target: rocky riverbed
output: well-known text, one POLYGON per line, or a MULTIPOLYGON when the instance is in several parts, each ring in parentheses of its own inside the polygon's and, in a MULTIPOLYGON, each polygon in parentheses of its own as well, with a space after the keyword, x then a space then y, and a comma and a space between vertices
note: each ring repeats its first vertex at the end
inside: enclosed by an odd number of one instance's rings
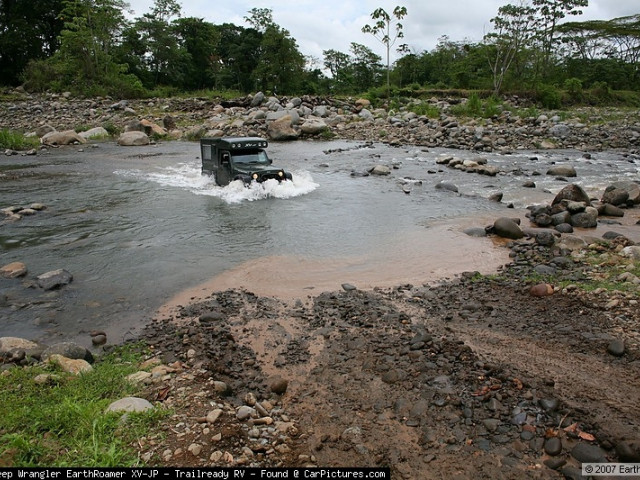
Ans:
MULTIPOLYGON (((293 300, 262 296, 240 289, 216 291, 167 308, 140 335, 153 351, 145 372, 135 377, 151 404, 174 410, 160 433, 139 440, 140 459, 149 464, 191 466, 390 466, 393 478, 580 478, 581 462, 620 461, 640 463, 640 347, 637 273, 639 233, 628 220, 624 235, 617 234, 615 223, 604 236, 574 235, 540 228, 537 234, 518 228, 517 240, 497 240, 510 249, 512 261, 494 275, 483 277, 472 271, 439 283, 364 290, 345 283, 340 291, 328 291, 293 300)), ((0 125, 29 132, 67 131, 77 125, 136 130, 152 141, 154 134, 178 137, 208 134, 276 136, 272 125, 279 120, 291 140, 329 132, 344 138, 481 150, 557 147, 590 150, 621 148, 633 162, 640 140, 638 117, 626 113, 609 123, 598 120, 589 125, 548 114, 525 118, 506 113, 488 121, 455 119, 447 114, 446 100, 432 100, 444 109, 439 120, 408 113, 369 110, 365 102, 347 103, 315 98, 264 100, 253 106, 254 97, 224 104, 202 99, 134 102, 25 97, 1 104, 0 125)), ((3 353, 4 361, 20 363, 26 357, 15 351, 3 353)), ((533 212, 532 221, 542 222, 555 213, 546 210, 533 212)), ((635 204, 623 205, 627 212, 637 212, 635 204)))
MULTIPOLYGON (((176 410, 160 437, 142 439, 141 455, 165 465, 323 466, 391 466, 392 478, 579 478, 580 462, 640 461, 639 415, 640 341, 637 287, 623 293, 600 289, 586 293, 577 285, 604 273, 577 249, 572 254, 562 245, 544 246, 530 238, 510 243, 513 260, 494 277, 481 277, 469 271, 455 280, 433 285, 401 285, 394 288, 363 291, 345 283, 342 291, 328 292, 290 302, 241 290, 220 291, 175 309, 149 326, 144 336, 166 369, 163 377, 148 377, 146 397, 176 410), (555 284, 540 283, 535 271, 543 264, 559 269, 555 284)), ((633 241, 622 237, 591 244, 590 250, 613 261, 633 241)), ((634 261, 624 260, 619 267, 623 272, 634 261)))
POLYGON ((406 145, 506 152, 518 149, 572 148, 588 151, 620 149, 636 152, 640 145, 640 117, 637 111, 625 109, 600 109, 584 108, 571 111, 570 116, 563 112, 541 112, 517 97, 506 98, 502 112, 489 118, 473 118, 457 117, 451 108, 467 99, 453 98, 410 99, 399 109, 373 108, 367 99, 339 99, 315 96, 289 97, 269 97, 261 93, 227 101, 201 98, 177 99, 119 100, 109 98, 75 99, 68 95, 31 95, 17 89, 11 93, 11 100, 0 103, 0 126, 44 138, 43 143, 53 145, 84 142, 91 138, 125 134, 120 140, 123 144, 143 144, 158 138, 196 138, 206 135, 258 135, 283 141, 324 136, 406 145), (413 113, 418 107, 439 113, 434 117, 413 113))

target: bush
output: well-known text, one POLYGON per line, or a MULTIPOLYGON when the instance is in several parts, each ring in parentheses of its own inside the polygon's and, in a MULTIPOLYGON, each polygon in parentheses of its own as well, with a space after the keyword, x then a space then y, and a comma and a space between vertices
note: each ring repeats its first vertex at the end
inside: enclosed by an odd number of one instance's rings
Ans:
POLYGON ((556 109, 561 107, 562 103, 561 99, 561 95, 557 88, 553 86, 549 85, 540 85, 537 90, 537 97, 538 101, 544 108, 549 109, 556 109))
POLYGON ((572 101, 576 102, 580 102, 583 97, 583 90, 582 81, 576 77, 565 80, 564 84, 564 88, 572 101))
POLYGON ((0 132, 0 149, 20 150, 24 150, 36 147, 39 143, 38 138, 27 138, 22 133, 11 131, 3 128, 0 132))

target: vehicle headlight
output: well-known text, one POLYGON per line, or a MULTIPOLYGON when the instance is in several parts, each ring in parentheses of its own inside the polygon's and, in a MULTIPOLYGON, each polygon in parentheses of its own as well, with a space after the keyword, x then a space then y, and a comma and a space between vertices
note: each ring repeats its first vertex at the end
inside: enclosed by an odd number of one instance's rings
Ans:
POLYGON ((255 172, 252 176, 253 179, 256 180, 258 179, 258 174, 256 173, 255 172))
POLYGON ((284 175, 285 174, 281 171, 279 171, 278 174, 279 177, 283 177, 284 175))

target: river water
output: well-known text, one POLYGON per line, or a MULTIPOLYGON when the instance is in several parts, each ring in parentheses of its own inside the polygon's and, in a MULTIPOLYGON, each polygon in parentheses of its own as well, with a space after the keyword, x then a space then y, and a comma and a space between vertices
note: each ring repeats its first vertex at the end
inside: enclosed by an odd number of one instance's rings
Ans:
POLYGON ((588 160, 578 151, 518 152, 507 155, 414 147, 400 147, 344 141, 271 143, 268 151, 275 164, 293 173, 294 182, 258 184, 248 188, 235 183, 223 188, 201 173, 198 143, 172 142, 144 147, 120 147, 111 143, 55 149, 36 157, 16 156, 0 158, 0 207, 45 203, 48 209, 15 222, 0 223, 0 266, 19 260, 27 265, 30 274, 23 280, 0 279, 1 293, 9 299, 0 309, 0 336, 17 336, 51 342, 55 337, 86 342, 90 330, 105 330, 113 343, 134 335, 164 304, 188 301, 213 289, 246 288, 258 294, 295 298, 337 289, 345 282, 364 288, 435 281, 466 270, 492 271, 507 258, 507 250, 487 238, 472 238, 461 232, 466 227, 487 225, 500 216, 523 217, 526 205, 549 202, 567 182, 543 174, 554 163, 571 163, 579 171, 577 181, 595 198, 613 180, 638 179, 640 159, 614 152, 598 153, 588 160), (506 173, 493 177, 461 172, 435 163, 446 155, 468 159, 483 157, 506 173), (51 293, 24 285, 36 276, 63 267, 75 277, 71 284, 51 293), (378 164, 394 166, 391 176, 353 176, 378 164), (459 194, 435 188, 442 180, 457 185, 459 194), (487 200, 496 191, 504 194, 502 204, 487 200), (535 189, 521 187, 528 179, 537 183, 535 189))

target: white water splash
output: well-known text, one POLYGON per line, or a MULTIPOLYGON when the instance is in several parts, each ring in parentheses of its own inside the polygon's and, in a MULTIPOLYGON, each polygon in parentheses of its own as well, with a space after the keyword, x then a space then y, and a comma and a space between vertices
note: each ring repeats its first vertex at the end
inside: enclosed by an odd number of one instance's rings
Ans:
POLYGON ((165 168, 158 172, 145 172, 137 170, 123 170, 114 172, 119 175, 136 177, 156 182, 161 185, 186 189, 195 194, 217 197, 228 203, 239 203, 245 201, 252 201, 270 198, 287 199, 307 194, 315 190, 319 185, 314 182, 309 172, 305 171, 292 172, 293 180, 281 182, 274 180, 268 180, 263 183, 252 182, 248 187, 241 181, 234 181, 223 187, 217 185, 213 176, 202 175, 199 166, 195 167, 190 164, 178 164, 180 165, 165 168))

